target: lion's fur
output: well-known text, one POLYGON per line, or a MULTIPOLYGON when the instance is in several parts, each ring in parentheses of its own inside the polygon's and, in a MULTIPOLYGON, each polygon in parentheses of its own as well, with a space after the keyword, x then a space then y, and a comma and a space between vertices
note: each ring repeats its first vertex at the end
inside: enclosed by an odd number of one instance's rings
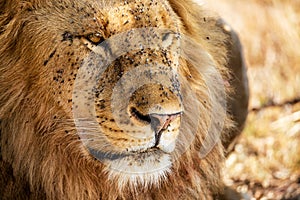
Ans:
MULTIPOLYGON (((64 26, 68 31, 70 24, 62 24, 74 13, 64 13, 59 10, 43 10, 38 14, 51 13, 50 21, 35 22, 31 14, 36 8, 42 8, 43 4, 54 5, 53 1, 44 1, 36 0, 20 1, 16 0, 8 1, 0 0, 0 134, 1 138, 0 171, 0 193, 3 199, 141 199, 209 199, 213 194, 217 194, 221 186, 221 169, 224 158, 222 145, 220 140, 210 153, 203 160, 199 156, 199 150, 203 141, 203 131, 200 130, 194 142, 186 153, 174 164, 171 174, 158 185, 128 187, 119 192, 117 183, 108 179, 101 163, 92 158, 81 144, 70 116, 66 115, 66 104, 57 104, 57 97, 47 90, 54 79, 49 78, 44 65, 54 51, 61 53, 71 49, 65 44, 62 49, 57 48, 55 41, 62 41, 52 32, 48 33, 44 31, 51 26, 51 30, 55 30, 57 26, 64 26), (28 29, 29 25, 36 28, 28 29)), ((170 5, 181 20, 181 31, 202 45, 209 54, 224 77, 228 75, 226 64, 226 36, 217 24, 217 19, 189 0, 169 0, 170 5)), ((203 98, 208 98, 203 89, 203 80, 196 76, 196 80, 190 80, 191 87, 196 89, 199 100, 203 98)), ((61 0, 66 5, 81 5, 88 4, 77 1, 61 0)), ((207 119, 204 118, 199 129, 207 129, 207 119)), ((186 67, 181 73, 193 73, 192 69, 186 67)), ((231 125, 230 121, 226 119, 225 132, 231 125)), ((79 58, 83 53, 74 51, 79 58)), ((74 26, 81 26, 75 20, 74 26)), ((193 110, 193 104, 188 109, 193 110)), ((193 118, 192 114, 188 117, 193 118)))

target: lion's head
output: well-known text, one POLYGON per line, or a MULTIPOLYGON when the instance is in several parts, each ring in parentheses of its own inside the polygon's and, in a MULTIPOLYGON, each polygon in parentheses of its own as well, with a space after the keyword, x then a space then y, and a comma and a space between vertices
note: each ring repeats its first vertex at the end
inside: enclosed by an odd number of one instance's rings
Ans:
POLYGON ((15 176, 7 186, 1 185, 2 191, 6 191, 8 196, 18 198, 26 197, 36 198, 47 197, 51 199, 115 199, 119 198, 168 199, 173 197, 192 198, 206 197, 217 191, 220 181, 220 169, 223 158, 223 150, 220 138, 223 133, 222 129, 231 126, 225 114, 224 101, 225 90, 222 80, 227 74, 225 67, 226 60, 225 35, 215 20, 195 4, 189 1, 175 0, 163 1, 157 0, 103 1, 71 1, 67 0, 51 1, 41 1, 35 0, 21 1, 13 0, 12 2, 0 1, 0 75, 1 79, 0 90, 1 167, 7 171, 12 170, 12 175, 8 172, 4 176, 15 176))

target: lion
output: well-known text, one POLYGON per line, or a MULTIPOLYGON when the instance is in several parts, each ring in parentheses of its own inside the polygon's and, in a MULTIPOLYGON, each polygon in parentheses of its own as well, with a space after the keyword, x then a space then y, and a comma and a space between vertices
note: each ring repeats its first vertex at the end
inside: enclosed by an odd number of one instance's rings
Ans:
POLYGON ((9 1, 0 0, 0 7, 0 153, 0 199, 213 199, 222 193, 223 184, 221 171, 228 146, 241 131, 247 114, 248 91, 241 46, 235 33, 221 19, 190 0, 128 0, 124 1, 58 0, 43 1, 35 0, 13 0, 9 1))

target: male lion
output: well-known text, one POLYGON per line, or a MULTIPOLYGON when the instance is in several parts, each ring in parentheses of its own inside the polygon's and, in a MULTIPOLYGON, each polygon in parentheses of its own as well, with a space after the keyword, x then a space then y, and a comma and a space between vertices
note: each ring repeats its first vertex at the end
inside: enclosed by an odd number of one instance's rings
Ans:
POLYGON ((245 120, 248 96, 244 65, 238 40, 233 32, 227 30, 224 23, 204 10, 198 5, 189 0, 95 0, 50 0, 46 1, 34 0, 0 0, 0 153, 0 191, 1 199, 178 199, 211 199, 222 192, 221 169, 224 158, 224 149, 240 131, 245 120), (226 108, 226 99, 229 104, 226 108))

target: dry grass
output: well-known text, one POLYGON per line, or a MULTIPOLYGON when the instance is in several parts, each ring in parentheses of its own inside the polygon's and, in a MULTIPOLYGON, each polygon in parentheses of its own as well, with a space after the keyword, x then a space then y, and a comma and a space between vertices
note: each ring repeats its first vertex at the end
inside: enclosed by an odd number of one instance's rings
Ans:
POLYGON ((257 107, 270 101, 279 102, 299 96, 300 74, 300 51, 297 49, 300 43, 300 0, 266 0, 262 1, 256 0, 243 1, 225 0, 220 0, 216 3, 207 1, 208 6, 211 7, 229 22, 239 34, 244 46, 245 55, 249 66, 249 75, 251 86, 251 106, 257 107))
MULTIPOLYGON (((244 46, 245 57, 249 67, 248 72, 251 94, 250 105, 249 109, 262 107, 266 105, 279 104, 300 97, 300 0, 252 0, 244 1, 228 0, 210 1, 206 0, 206 5, 218 12, 239 34, 244 46)), ((234 151, 227 160, 227 165, 225 181, 230 186, 236 189, 244 195, 244 199, 291 199, 300 200, 300 103, 292 105, 286 104, 276 107, 270 107, 250 113, 246 127, 240 140, 234 151)))

